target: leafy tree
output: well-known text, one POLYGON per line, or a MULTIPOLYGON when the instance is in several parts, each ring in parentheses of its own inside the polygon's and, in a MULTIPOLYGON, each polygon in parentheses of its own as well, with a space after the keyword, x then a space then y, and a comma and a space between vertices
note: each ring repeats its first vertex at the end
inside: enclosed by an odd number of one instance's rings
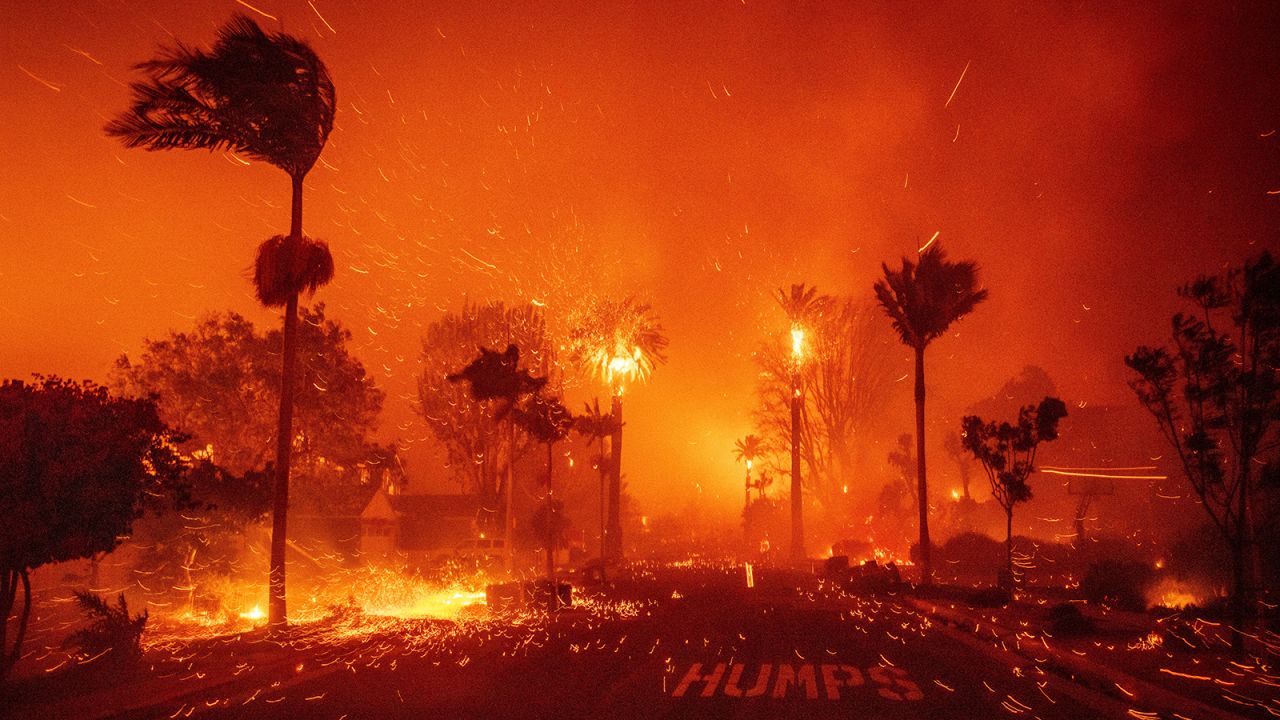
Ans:
MULTIPOLYGON (((112 387, 128 395, 156 394, 163 420, 191 435, 181 446, 184 452, 207 458, 228 476, 242 477, 265 469, 277 440, 278 425, 272 419, 272 408, 279 402, 281 366, 278 361, 284 339, 278 329, 261 334, 247 319, 233 312, 204 315, 190 331, 172 331, 160 339, 146 340, 137 359, 121 356, 112 377, 112 387)), ((383 474, 397 471, 394 452, 371 441, 385 396, 350 351, 351 333, 327 315, 323 302, 313 309, 301 308, 294 379, 298 389, 294 403, 292 460, 298 480, 291 505, 313 512, 356 514, 370 498, 383 474)), ((220 498, 206 500, 227 508, 225 492, 220 498)), ((205 491, 217 492, 217 485, 204 483, 205 491)))
MULTIPOLYGON (((828 512, 845 507, 846 489, 855 486, 856 451, 875 423, 892 388, 888 331, 875 319, 868 306, 852 298, 831 298, 825 312, 806 322, 806 360, 799 370, 802 389, 800 451, 806 471, 803 475, 808 490, 828 512)), ((789 337, 787 342, 777 340, 762 345, 754 356, 760 371, 757 387, 758 406, 753 418, 766 451, 789 447, 792 361, 789 337)), ((763 456, 774 460, 774 452, 765 452, 763 456)), ((786 471, 771 461, 774 471, 786 471)))
MULTIPOLYGON (((480 348, 515 346, 526 349, 517 360, 528 377, 528 365, 554 367, 554 353, 541 311, 531 305, 508 308, 500 302, 491 302, 481 305, 467 304, 457 313, 448 313, 427 327, 422 339, 421 372, 418 382, 418 411, 446 453, 449 471, 465 491, 479 496, 482 507, 496 512, 500 498, 506 491, 499 483, 500 469, 513 465, 512 457, 519 458, 527 449, 513 433, 504 432, 500 422, 510 406, 504 397, 495 403, 473 401, 470 386, 448 381, 448 377, 472 361, 480 348)), ((506 391, 499 388, 482 393, 485 397, 506 395, 506 391)), ((481 521, 492 520, 492 513, 481 521)))
POLYGON ((1047 396, 1037 405, 1027 405, 1020 408, 1016 423, 987 421, 975 415, 966 416, 962 422, 962 436, 964 446, 982 466, 989 479, 993 496, 1006 513, 1006 568, 1009 579, 1013 578, 1012 541, 1012 517, 1015 504, 1031 500, 1032 490, 1027 480, 1035 470, 1035 458, 1039 444, 1057 439, 1059 421, 1067 415, 1066 405, 1058 398, 1047 396))
POLYGON ((916 263, 904 257, 899 270, 891 270, 887 264, 882 264, 884 277, 873 285, 877 299, 889 318, 902 343, 913 349, 915 356, 915 382, 914 387, 916 418, 918 504, 922 584, 929 584, 932 580, 931 549, 928 530, 928 504, 925 441, 925 386, 924 353, 926 348, 956 321, 969 313, 987 297, 987 291, 977 287, 977 264, 971 261, 949 262, 940 245, 935 244, 921 252, 916 263))
POLYGON ((84 558, 113 549, 147 507, 157 508, 159 499, 170 500, 179 507, 187 507, 189 498, 183 478, 184 464, 175 447, 184 438, 164 424, 153 399, 113 398, 104 387, 88 381, 80 383, 47 376, 31 384, 7 380, 0 387, 0 510, 6 521, 0 524, 0 625, 0 679, 6 675, 19 658, 31 607, 29 571, 44 564, 84 558), (24 593, 12 648, 5 642, 19 583, 24 593))
POLYGON ((1184 286, 1178 293, 1196 309, 1191 313, 1176 313, 1172 319, 1172 348, 1141 346, 1124 361, 1138 376, 1129 382, 1142 404, 1153 414, 1163 435, 1173 448, 1189 483, 1229 548, 1233 573, 1232 612, 1232 646, 1238 652, 1243 652, 1243 633, 1253 599, 1252 565, 1257 507, 1267 490, 1277 488, 1280 472, 1277 451, 1280 447, 1280 379, 1275 368, 1280 367, 1280 269, 1268 251, 1216 276, 1202 276, 1184 286))
POLYGON ((138 64, 147 80, 131 84, 133 106, 106 126, 107 133, 120 138, 126 146, 149 149, 229 149, 278 167, 290 176, 292 187, 290 234, 267 239, 258 249, 253 280, 258 298, 268 307, 284 307, 282 373, 276 449, 276 472, 270 568, 269 623, 273 628, 286 626, 285 558, 292 424, 298 295, 305 290, 311 293, 332 279, 334 266, 327 244, 304 236, 302 226, 303 181, 319 157, 332 128, 336 104, 335 89, 326 67, 307 43, 284 33, 267 34, 250 18, 238 14, 219 30, 217 41, 209 52, 180 45, 162 50, 157 58, 138 64))
POLYGON ((582 371, 590 373, 611 390, 611 413, 616 423, 616 429, 610 441, 612 458, 609 466, 612 472, 610 480, 607 536, 609 557, 621 558, 623 546, 621 520, 622 490, 621 454, 622 448, 622 396, 627 383, 646 382, 656 366, 666 362, 665 350, 669 342, 651 307, 631 295, 620 300, 604 299, 589 303, 572 319, 569 340, 569 361, 582 371))

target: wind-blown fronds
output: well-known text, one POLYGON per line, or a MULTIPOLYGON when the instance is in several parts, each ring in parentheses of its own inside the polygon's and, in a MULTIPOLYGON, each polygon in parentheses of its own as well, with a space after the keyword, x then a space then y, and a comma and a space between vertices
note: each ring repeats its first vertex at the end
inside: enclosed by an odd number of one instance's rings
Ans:
POLYGON ((133 103, 130 109, 106 125, 107 134, 120 138, 126 146, 157 150, 177 148, 190 149, 229 150, 275 165, 296 178, 305 175, 318 159, 332 128, 336 103, 334 86, 324 64, 306 42, 283 33, 266 33, 249 17, 238 14, 218 31, 218 38, 210 52, 180 44, 162 50, 157 58, 136 65, 148 77, 131 85, 133 103))
POLYGON ((903 257, 901 269, 896 271, 882 263, 884 278, 875 283, 874 292, 903 343, 917 349, 923 348, 946 331, 951 324, 973 310, 988 294, 986 290, 977 288, 977 264, 971 261, 949 262, 940 246, 936 244, 920 255, 918 265, 903 257))
POLYGON ((291 297, 306 292, 311 295, 320 287, 331 281, 334 275, 334 262, 326 242, 306 237, 296 240, 289 236, 276 235, 263 242, 258 249, 254 267, 253 281, 257 297, 265 306, 272 307, 284 306, 291 297))

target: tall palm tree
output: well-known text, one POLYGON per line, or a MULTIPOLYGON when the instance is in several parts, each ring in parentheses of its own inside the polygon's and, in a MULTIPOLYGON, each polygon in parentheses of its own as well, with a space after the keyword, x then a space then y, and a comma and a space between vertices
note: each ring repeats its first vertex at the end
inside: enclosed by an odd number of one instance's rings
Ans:
POLYGON ((570 336, 570 359, 573 364, 594 374, 612 391, 611 413, 617 426, 611 438, 610 484, 607 534, 609 558, 621 558, 623 548, 620 516, 622 428, 622 396, 628 382, 646 382, 657 365, 667 361, 664 352, 669 342, 661 325, 648 304, 640 303, 633 295, 620 300, 606 299, 590 304, 575 321, 570 336))
POLYGON ((575 430, 582 436, 598 441, 598 452, 597 467, 600 478, 600 541, 601 579, 604 579, 604 561, 606 554, 606 539, 607 535, 605 523, 606 511, 606 480, 613 476, 608 466, 610 459, 605 454, 603 441, 621 430, 620 422, 616 421, 612 413, 605 414, 601 411, 598 397, 590 403, 584 405, 584 413, 575 418, 575 430))
POLYGON ((749 492, 752 487, 751 476, 752 465, 755 458, 759 457, 762 451, 762 441, 759 436, 752 434, 735 441, 735 461, 746 464, 746 475, 744 487, 744 509, 749 503, 749 492))
POLYGON ((133 106, 106 125, 106 133, 119 138, 126 147, 151 150, 186 149, 230 150, 278 167, 290 176, 292 187, 290 230, 288 236, 275 236, 258 247, 253 279, 258 298, 268 307, 284 307, 284 338, 270 565, 269 624, 276 629, 286 626, 285 581, 285 552, 294 388, 296 384, 297 302, 301 291, 312 293, 333 278, 333 261, 326 243, 304 237, 302 227, 303 181, 319 157, 332 128, 335 111, 335 90, 326 67, 306 42, 282 33, 267 34, 248 16, 236 15, 218 31, 217 40, 209 52, 179 44, 138 65, 146 79, 132 84, 133 106))
POLYGON ((944 333, 953 323, 970 312, 989 295, 986 290, 978 288, 977 274, 978 266, 974 261, 949 262, 939 244, 934 244, 921 253, 916 264, 903 257, 901 270, 891 270, 887 264, 882 264, 884 278, 873 285, 877 300, 889 317, 902 343, 912 348, 915 354, 915 402, 917 474, 917 499, 919 514, 919 542, 923 585, 932 582, 931 550, 929 542, 924 418, 925 394, 924 351, 929 344, 944 333))
POLYGON ((791 556, 793 560, 801 560, 805 556, 802 507, 801 444, 803 393, 801 371, 806 330, 813 325, 812 321, 821 316, 830 302, 830 296, 819 295, 816 288, 801 283, 791 285, 789 290, 777 289, 775 297, 791 323, 792 350, 791 377, 792 384, 791 401, 791 505, 792 525, 791 556))
MULTIPOLYGON (((554 443, 566 438, 574 425, 574 418, 559 398, 538 392, 534 394, 526 404, 514 411, 515 420, 531 438, 546 445, 547 449, 546 510, 546 567, 548 579, 554 580, 554 559, 559 531, 557 520, 558 508, 554 495, 553 477, 554 465, 554 443)), ((553 610, 558 598, 553 582, 551 596, 553 610)))

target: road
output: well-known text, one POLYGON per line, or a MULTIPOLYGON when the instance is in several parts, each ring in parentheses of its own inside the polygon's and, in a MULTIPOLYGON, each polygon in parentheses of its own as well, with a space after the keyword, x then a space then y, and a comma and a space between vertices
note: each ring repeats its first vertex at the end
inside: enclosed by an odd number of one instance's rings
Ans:
MULTIPOLYGON (((822 590, 814 579, 795 573, 756 570, 754 588, 747 588, 742 569, 708 564, 684 566, 639 565, 609 595, 629 599, 620 606, 563 613, 554 620, 511 624, 485 622, 464 633, 441 632, 441 624, 411 626, 350 640, 325 638, 298 643, 286 652, 277 648, 244 653, 224 681, 122 713, 100 712, 103 717, 300 718, 549 718, 553 717, 646 718, 992 718, 999 717, 1080 718, 1103 717, 1090 695, 1029 667, 1021 667, 942 630, 892 596, 853 596, 822 590)), ((194 659, 188 676, 217 671, 194 659)))

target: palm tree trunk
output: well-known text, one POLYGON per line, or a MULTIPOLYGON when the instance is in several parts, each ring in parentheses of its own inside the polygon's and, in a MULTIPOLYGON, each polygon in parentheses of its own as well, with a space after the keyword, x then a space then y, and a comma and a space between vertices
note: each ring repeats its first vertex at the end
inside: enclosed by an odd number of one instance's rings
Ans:
POLYGON ((546 568, 548 580, 552 580, 552 609, 555 607, 554 569, 555 537, 555 528, 552 520, 553 504, 553 474, 554 458, 553 451, 554 443, 547 443, 548 461, 547 496, 547 534, 546 541, 547 545, 546 568))
POLYGON ((928 527, 928 507, 925 450, 925 418, 924 346, 915 347, 915 396, 917 453, 917 494, 919 514, 919 543, 921 563, 920 584, 927 585, 932 583, 931 551, 928 527))
MULTIPOLYGON (((287 624, 286 601, 286 557, 287 517, 289 502, 289 479, 292 439, 293 398, 296 382, 297 293, 293 293, 286 304, 284 320, 280 406, 278 421, 272 529, 269 568, 269 604, 268 623, 271 628, 284 628, 287 624)), ((290 264, 302 237, 302 200, 303 176, 293 176, 292 181, 291 225, 288 243, 290 250, 286 255, 285 261, 290 264)))
POLYGON ((801 439, 801 392, 799 375, 796 371, 792 377, 791 418, 791 521, 792 528, 791 547, 791 559, 797 562, 805 557, 802 509, 802 487, 800 443, 801 439))
POLYGON ((508 412, 507 426, 508 434, 508 453, 506 475, 504 530, 504 543, 506 566, 506 570, 509 574, 514 572, 515 567, 514 546, 514 474, 515 446, 516 442, 514 412, 508 412))
POLYGON ((602 584, 606 578, 605 562, 606 554, 606 481, 607 473, 604 464, 606 462, 604 452, 604 435, 600 435, 598 439, 599 454, 600 498, 599 518, 600 532, 600 576, 602 584))
POLYGON ((611 413, 617 427, 611 438, 611 475, 610 480, 607 537, 607 547, 609 560, 621 560, 623 553, 622 533, 620 519, 622 431, 622 403, 620 394, 615 393, 612 398, 611 413))

